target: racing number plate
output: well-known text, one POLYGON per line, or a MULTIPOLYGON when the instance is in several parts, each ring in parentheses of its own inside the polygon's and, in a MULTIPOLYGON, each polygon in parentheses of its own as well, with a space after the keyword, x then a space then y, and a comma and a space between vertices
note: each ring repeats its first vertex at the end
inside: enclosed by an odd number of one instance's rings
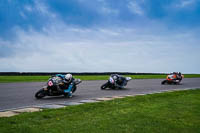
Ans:
POLYGON ((53 86, 53 82, 51 81, 49 81, 48 84, 48 86, 53 86))

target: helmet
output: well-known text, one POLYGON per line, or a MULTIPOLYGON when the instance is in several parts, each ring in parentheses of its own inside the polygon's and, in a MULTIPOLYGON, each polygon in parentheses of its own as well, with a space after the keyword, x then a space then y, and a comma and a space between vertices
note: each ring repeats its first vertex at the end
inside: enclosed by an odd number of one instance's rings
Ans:
POLYGON ((65 80, 68 82, 70 82, 72 78, 72 74, 66 74, 65 76, 65 80))
POLYGON ((116 74, 115 76, 114 74, 113 79, 116 80, 117 78, 116 74))
POLYGON ((119 76, 118 74, 113 74, 112 76, 114 80, 117 80, 119 76))

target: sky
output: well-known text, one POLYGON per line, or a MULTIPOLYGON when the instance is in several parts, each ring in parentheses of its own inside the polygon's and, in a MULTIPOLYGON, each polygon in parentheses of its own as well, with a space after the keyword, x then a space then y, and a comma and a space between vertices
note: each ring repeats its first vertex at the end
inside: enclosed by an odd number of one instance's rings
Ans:
POLYGON ((175 71, 179 71, 185 73, 200 73, 200 60, 200 0, 0 0, 0 72, 145 72, 166 73, 175 71))

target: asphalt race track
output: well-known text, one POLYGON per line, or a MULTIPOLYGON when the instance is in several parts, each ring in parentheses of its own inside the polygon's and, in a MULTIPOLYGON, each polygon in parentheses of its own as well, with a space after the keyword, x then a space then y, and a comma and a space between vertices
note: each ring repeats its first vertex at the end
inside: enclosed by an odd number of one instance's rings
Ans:
POLYGON ((0 111, 29 106, 43 104, 56 103, 65 101, 73 102, 77 102, 81 100, 93 99, 96 98, 114 96, 134 95, 141 94, 146 94, 160 92, 162 91, 175 90, 189 89, 200 88, 200 78, 189 78, 187 79, 183 79, 182 84, 180 85, 161 85, 161 81, 164 79, 153 79, 131 80, 126 87, 128 89, 118 90, 101 90, 100 87, 102 84, 106 82, 107 81, 100 80, 102 81, 84 81, 80 84, 78 85, 77 89, 78 90, 74 93, 72 98, 66 98, 62 96, 56 97, 46 97, 42 99, 39 100, 34 97, 35 93, 45 84, 45 82, 41 82, 21 83, 0 83, 0 111))

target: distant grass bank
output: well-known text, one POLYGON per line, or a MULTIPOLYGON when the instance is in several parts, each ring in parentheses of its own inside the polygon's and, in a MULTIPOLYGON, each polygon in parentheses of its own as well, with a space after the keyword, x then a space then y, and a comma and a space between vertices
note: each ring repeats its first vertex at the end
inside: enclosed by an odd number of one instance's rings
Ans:
MULTIPOLYGON (((48 76, 0 76, 0 83, 7 82, 43 82, 48 80, 50 76, 50 75, 48 76)), ((76 75, 74 77, 76 78, 80 78, 82 80, 107 80, 109 77, 109 75, 76 75)), ((164 78, 167 76, 165 75, 126 75, 124 76, 129 76, 133 78, 134 79, 155 79, 164 78)), ((185 78, 200 78, 200 74, 184 74, 185 78)))
POLYGON ((28 113, 24 113, 20 115, 8 118, 0 118, 0 132, 3 133, 69 133, 129 133, 133 132, 144 133, 179 133, 177 132, 186 133, 196 133, 200 131, 200 90, 198 89, 196 90, 192 90, 172 92, 163 93, 146 95, 142 96, 128 97, 121 99, 117 99, 109 101, 103 102, 94 103, 90 103, 58 109, 45 110, 41 112, 28 113))

